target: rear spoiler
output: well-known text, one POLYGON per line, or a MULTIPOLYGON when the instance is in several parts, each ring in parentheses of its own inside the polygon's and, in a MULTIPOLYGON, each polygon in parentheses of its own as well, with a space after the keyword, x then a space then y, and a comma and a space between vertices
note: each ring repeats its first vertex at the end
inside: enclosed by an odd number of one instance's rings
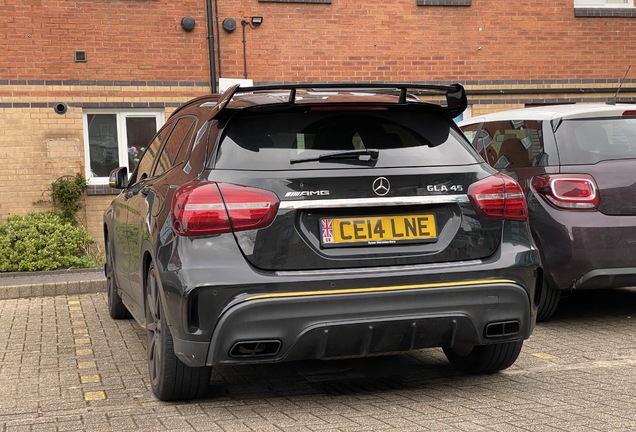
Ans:
POLYGON ((218 101, 210 118, 214 118, 221 112, 228 108, 229 103, 235 96, 243 94, 262 95, 275 95, 277 104, 281 103, 293 105, 297 103, 297 94, 299 90, 307 92, 362 92, 390 94, 398 94, 397 104, 430 104, 434 102, 421 99, 424 97, 445 97, 446 105, 438 104, 453 118, 464 112, 468 104, 464 87, 458 83, 447 85, 414 84, 346 83, 325 84, 321 83, 306 84, 278 85, 243 87, 237 84, 227 89, 218 101))

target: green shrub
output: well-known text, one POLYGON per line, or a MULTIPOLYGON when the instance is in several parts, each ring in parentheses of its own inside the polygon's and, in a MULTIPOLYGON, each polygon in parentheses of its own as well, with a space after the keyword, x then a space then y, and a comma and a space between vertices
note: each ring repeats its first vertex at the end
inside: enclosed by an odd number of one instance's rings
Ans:
POLYGON ((85 268, 94 267, 98 265, 94 258, 88 255, 88 248, 93 241, 81 225, 77 225, 63 218, 61 214, 54 212, 45 212, 41 213, 32 213, 26 216, 10 216, 4 223, 0 224, 0 271, 34 271, 51 270, 63 268, 85 268))
POLYGON ((53 199, 53 203, 60 209, 60 213, 63 218, 73 223, 76 223, 75 214, 82 206, 81 200, 88 187, 87 181, 82 175, 78 173, 74 177, 70 176, 61 177, 51 184, 51 195, 53 199))

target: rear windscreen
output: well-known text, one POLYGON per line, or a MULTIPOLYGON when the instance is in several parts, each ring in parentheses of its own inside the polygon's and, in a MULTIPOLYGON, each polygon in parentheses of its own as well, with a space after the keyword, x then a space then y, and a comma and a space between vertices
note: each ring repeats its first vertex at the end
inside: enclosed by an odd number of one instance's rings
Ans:
POLYGON ((560 161, 562 165, 579 164, 594 164, 605 160, 628 159, 636 157, 636 119, 628 118, 601 118, 597 119, 567 120, 562 122, 555 134, 560 161))
POLYGON ((294 169, 349 168, 357 166, 362 168, 377 167, 410 167, 456 165, 467 165, 482 162, 479 157, 462 135, 451 127, 449 121, 437 115, 422 113, 379 110, 358 112, 336 111, 312 111, 250 115, 239 115, 230 120, 223 134, 215 165, 216 169, 279 170, 294 169), (337 160, 297 162, 299 160, 316 158, 329 153, 370 149, 378 150, 378 159, 368 160, 354 158, 337 160))

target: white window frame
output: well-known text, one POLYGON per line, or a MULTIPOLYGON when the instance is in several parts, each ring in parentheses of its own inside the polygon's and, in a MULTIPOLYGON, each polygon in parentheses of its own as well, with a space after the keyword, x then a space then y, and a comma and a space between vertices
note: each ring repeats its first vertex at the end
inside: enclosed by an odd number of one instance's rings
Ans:
POLYGON ((577 8, 634 8, 634 0, 574 0, 574 7, 577 8))
POLYGON ((84 160, 85 162, 85 177, 88 181, 89 185, 108 185, 108 177, 93 177, 91 173, 88 121, 88 115, 115 115, 116 117, 118 144, 118 153, 120 165, 128 167, 128 145, 126 129, 126 118, 137 117, 155 117, 156 121, 156 133, 165 124, 165 112, 162 110, 147 110, 125 109, 85 109, 83 113, 84 160))

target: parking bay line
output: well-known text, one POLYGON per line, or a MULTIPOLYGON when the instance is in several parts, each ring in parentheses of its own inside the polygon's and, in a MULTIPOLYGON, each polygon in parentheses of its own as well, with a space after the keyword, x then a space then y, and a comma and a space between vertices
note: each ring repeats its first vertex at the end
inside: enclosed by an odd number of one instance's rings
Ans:
MULTIPOLYGON (((92 347, 92 341, 85 319, 80 300, 69 300, 68 304, 72 326, 72 333, 75 347, 76 363, 81 386, 93 384, 101 384, 102 380, 99 373, 91 373, 96 371, 96 363, 94 357, 94 351, 92 347)), ((99 388, 90 391, 82 390, 85 402, 104 400, 107 398, 105 391, 99 388)))

